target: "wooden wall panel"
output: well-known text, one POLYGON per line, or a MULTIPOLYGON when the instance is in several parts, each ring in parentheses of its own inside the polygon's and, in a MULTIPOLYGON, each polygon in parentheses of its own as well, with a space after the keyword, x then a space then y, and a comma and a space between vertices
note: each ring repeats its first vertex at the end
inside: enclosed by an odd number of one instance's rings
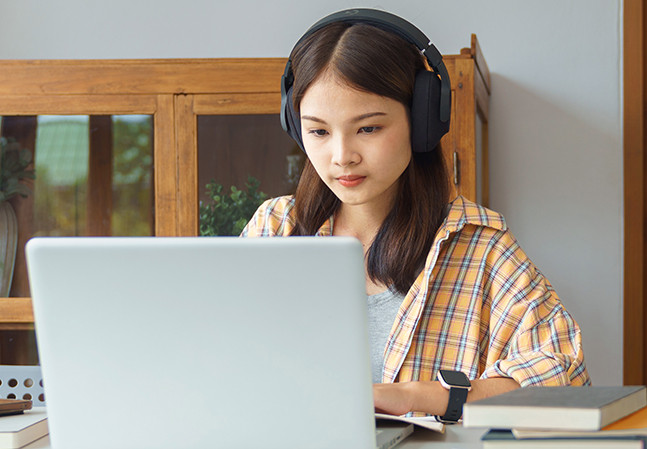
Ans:
POLYGON ((624 314, 623 341, 623 381, 625 385, 640 385, 646 383, 645 375, 647 371, 645 353, 646 344, 645 321, 645 253, 645 160, 644 155, 645 135, 645 79, 645 57, 644 7, 642 0, 626 0, 624 4, 624 139, 624 212, 625 216, 624 243, 624 314))

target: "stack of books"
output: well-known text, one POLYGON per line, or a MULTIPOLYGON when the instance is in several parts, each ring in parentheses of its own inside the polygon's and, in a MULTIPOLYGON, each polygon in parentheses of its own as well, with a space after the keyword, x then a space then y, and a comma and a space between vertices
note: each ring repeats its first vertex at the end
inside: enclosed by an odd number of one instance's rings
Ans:
POLYGON ((45 407, 34 407, 33 409, 12 415, 0 416, 0 449, 17 449, 43 437, 48 434, 47 417, 45 407))
POLYGON ((643 386, 628 387, 534 387, 520 388, 504 394, 465 404, 462 423, 466 427, 486 427, 492 429, 482 437, 484 449, 509 448, 617 448, 643 448, 647 442, 647 389, 643 386))

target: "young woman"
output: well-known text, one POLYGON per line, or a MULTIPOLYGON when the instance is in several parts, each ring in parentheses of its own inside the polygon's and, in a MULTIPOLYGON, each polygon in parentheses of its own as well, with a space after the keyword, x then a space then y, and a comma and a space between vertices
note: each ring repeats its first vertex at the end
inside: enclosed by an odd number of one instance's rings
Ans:
POLYGON ((548 282, 525 255, 510 232, 502 216, 459 197, 449 203, 449 186, 440 146, 433 142, 431 152, 412 147, 412 129, 420 124, 417 109, 412 114, 412 103, 418 100, 417 75, 428 70, 427 60, 400 30, 387 12, 368 13, 369 20, 362 19, 363 9, 350 20, 338 19, 307 33, 293 50, 287 70, 286 101, 293 127, 292 134, 308 156, 295 196, 276 198, 263 203, 243 232, 244 236, 344 235, 356 237, 364 246, 376 411, 400 415, 408 413, 440 415, 453 422, 460 417, 462 403, 497 394, 525 385, 589 385, 579 330, 548 282), (449 395, 460 407, 448 407, 449 395), (442 382, 437 380, 442 369, 442 382))

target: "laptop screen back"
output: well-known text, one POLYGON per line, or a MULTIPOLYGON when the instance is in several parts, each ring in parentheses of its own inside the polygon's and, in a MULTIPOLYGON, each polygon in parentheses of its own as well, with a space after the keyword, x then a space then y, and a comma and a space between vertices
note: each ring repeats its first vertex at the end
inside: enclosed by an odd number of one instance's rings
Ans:
POLYGON ((38 238, 27 243, 27 256, 40 358, 53 448, 187 448, 210 447, 318 448, 331 447, 375 448, 375 434, 367 330, 364 270, 361 245, 355 239, 310 237, 255 239, 197 238, 38 238))

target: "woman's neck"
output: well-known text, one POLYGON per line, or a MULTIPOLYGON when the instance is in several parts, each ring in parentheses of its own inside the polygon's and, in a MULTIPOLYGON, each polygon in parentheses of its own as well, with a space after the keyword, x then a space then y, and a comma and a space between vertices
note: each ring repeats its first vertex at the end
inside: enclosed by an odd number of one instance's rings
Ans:
POLYGON ((342 204, 335 216, 333 234, 340 236, 351 236, 359 239, 362 243, 366 252, 374 239, 389 211, 385 208, 377 208, 367 205, 351 206, 353 205, 342 204))
MULTIPOLYGON (((357 238, 362 244, 366 264, 366 255, 375 237, 388 213, 388 211, 384 211, 380 213, 367 207, 361 206, 350 206, 343 204, 335 215, 333 231, 333 235, 340 236, 351 236, 357 238)), ((366 290, 368 295, 384 292, 389 287, 378 282, 373 282, 368 274, 368 267, 365 265, 366 275, 366 290)))

